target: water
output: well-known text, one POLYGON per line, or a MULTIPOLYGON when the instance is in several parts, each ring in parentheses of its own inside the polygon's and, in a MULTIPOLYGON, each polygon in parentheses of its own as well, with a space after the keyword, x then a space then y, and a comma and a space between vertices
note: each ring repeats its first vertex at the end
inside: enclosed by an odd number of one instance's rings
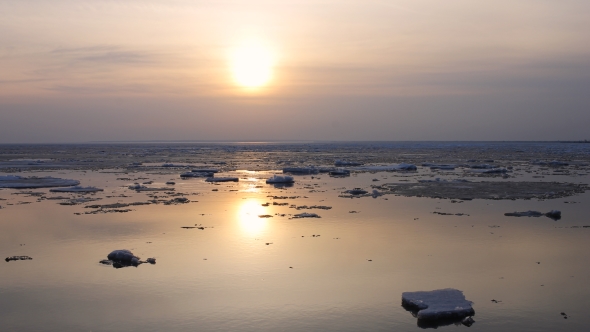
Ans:
MULTIPOLYGON (((589 251, 588 193, 546 200, 472 200, 452 203, 449 199, 388 195, 356 198, 339 197, 344 190, 359 187, 371 191, 371 185, 436 178, 464 178, 474 181, 550 181, 588 183, 588 144, 553 143, 376 143, 332 144, 208 144, 17 146, 0 146, 0 175, 49 176, 80 180, 83 186, 94 185, 106 190, 93 195, 50 193, 48 189, 0 189, 0 256, 29 255, 34 260, 3 263, 0 269, 0 321, 4 331, 73 331, 170 330, 229 331, 419 331, 416 319, 401 306, 401 292, 449 288, 459 288, 474 305, 476 322, 470 329, 476 331, 586 331, 590 321, 585 309, 590 292, 589 251), (496 164, 515 167, 509 179, 480 177, 462 170, 434 172, 423 166, 415 173, 354 173, 352 177, 334 178, 324 174, 297 176, 294 187, 276 188, 263 182, 283 166, 326 165, 335 159, 356 160, 372 163, 421 162, 459 163, 471 159, 493 159, 496 164), (157 204, 130 206, 131 212, 83 214, 94 210, 85 205, 172 199, 172 194, 130 191, 126 186, 151 180, 150 187, 164 187, 166 181, 175 180, 175 193, 183 193, 192 203, 173 205, 157 204), (164 161, 222 168, 222 176, 238 176, 241 182, 212 184, 200 179, 180 179, 178 175, 188 169, 159 167, 164 161), (155 257, 158 263, 118 269, 97 263, 114 249, 129 249, 142 258, 155 257), (553 209, 562 210, 563 219, 505 217, 504 212, 535 210, 546 212, 553 209), (530 164, 530 159, 565 160, 576 163, 560 170, 530 164), (101 198, 92 202, 71 206, 59 205, 56 196, 101 198), (289 205, 325 205, 332 209, 297 210, 289 205), (294 213, 315 212, 322 218, 292 219, 294 213), (22 159, 52 159, 41 165, 23 165, 22 159), (127 168, 128 162, 144 162, 143 166, 127 168), (18 194, 26 191, 41 192, 36 196, 18 194), (202 225, 204 230, 180 227, 202 225), (433 212, 466 214, 444 216, 433 212), (271 196, 297 197, 278 200, 271 196), (258 218, 265 213, 273 218, 258 218), (282 207, 271 203, 289 203, 282 207)), ((438 327, 445 330, 467 329, 462 324, 438 327)))

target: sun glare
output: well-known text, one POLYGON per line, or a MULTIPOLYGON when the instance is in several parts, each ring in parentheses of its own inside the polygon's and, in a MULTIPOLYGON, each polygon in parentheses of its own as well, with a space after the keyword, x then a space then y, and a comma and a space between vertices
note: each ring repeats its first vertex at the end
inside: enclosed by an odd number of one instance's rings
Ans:
POLYGON ((260 202, 256 200, 248 200, 241 206, 239 210, 238 215, 239 222, 241 227, 244 232, 250 235, 256 235, 262 232, 266 227, 267 222, 266 218, 260 218, 259 215, 265 214, 265 209, 262 207, 260 202))
POLYGON ((266 47, 258 43, 250 42, 242 45, 234 50, 231 57, 232 67, 232 71, 235 82, 242 87, 251 88, 256 88, 264 86, 271 80, 272 76, 273 59, 272 52, 266 47))

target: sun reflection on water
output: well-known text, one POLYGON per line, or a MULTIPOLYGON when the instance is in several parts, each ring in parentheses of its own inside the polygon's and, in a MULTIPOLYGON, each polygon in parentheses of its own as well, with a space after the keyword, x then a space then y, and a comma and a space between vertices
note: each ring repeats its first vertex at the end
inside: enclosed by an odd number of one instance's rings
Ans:
POLYGON ((238 211, 238 220, 241 228, 246 234, 251 235, 258 235, 264 231, 267 225, 267 219, 258 217, 262 215, 266 212, 260 201, 254 199, 252 200, 248 200, 244 202, 238 211))

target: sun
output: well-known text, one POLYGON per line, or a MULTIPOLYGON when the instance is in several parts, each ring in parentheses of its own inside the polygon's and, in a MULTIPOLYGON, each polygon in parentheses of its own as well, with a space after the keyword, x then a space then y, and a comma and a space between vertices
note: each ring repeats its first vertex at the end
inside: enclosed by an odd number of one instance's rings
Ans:
POLYGON ((258 88, 267 85, 272 78, 272 71, 274 63, 273 55, 269 48, 259 43, 253 42, 249 42, 243 44, 235 49, 232 53, 231 58, 231 64, 234 81, 240 86, 247 88, 258 88))

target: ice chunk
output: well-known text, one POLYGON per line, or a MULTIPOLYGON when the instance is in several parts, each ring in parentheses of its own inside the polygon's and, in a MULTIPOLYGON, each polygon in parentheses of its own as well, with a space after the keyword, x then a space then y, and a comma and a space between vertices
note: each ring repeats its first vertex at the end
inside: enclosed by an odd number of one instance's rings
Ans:
POLYGON ((65 179, 49 177, 25 177, 10 175, 5 176, 0 176, 0 188, 30 189, 35 188, 60 187, 76 186, 80 184, 80 182, 76 180, 65 179))
POLYGON ((314 167, 285 167, 287 168, 283 168, 283 173, 302 174, 315 174, 319 173, 320 170, 314 167))
POLYGON ((199 173, 217 173, 220 171, 217 169, 194 169, 190 172, 199 173))
POLYGON ((274 175, 274 176, 266 180, 267 185, 268 184, 283 183, 293 183, 294 181, 293 177, 291 176, 282 176, 274 175))
POLYGON ((296 214, 292 217, 295 218, 321 218, 320 216, 314 213, 299 213, 301 214, 296 214))
POLYGON ((50 192, 95 192, 102 191, 104 190, 96 187, 89 186, 87 187, 78 186, 75 186, 73 187, 50 189, 50 192))
POLYGON ((355 188, 350 190, 344 191, 352 195, 362 195, 367 194, 367 191, 364 190, 360 188, 355 188))
POLYGON ((350 175, 350 171, 349 170, 345 170, 341 169, 343 170, 335 170, 329 171, 329 175, 332 176, 348 176, 350 175))
POLYGON ((471 301, 467 301, 462 291, 456 289, 449 288, 429 291, 406 292, 402 293, 402 306, 408 310, 413 311, 418 320, 431 321, 450 319, 462 319, 468 316, 472 316, 475 314, 471 301))
POLYGON ((32 258, 28 256, 9 256, 11 257, 6 257, 5 260, 6 262, 20 260, 32 260, 32 258))
POLYGON ((347 166, 360 166, 364 164, 359 162, 355 162, 340 160, 336 160, 334 163, 334 165, 338 167, 347 166))
POLYGON ((176 189, 172 188, 163 187, 161 188, 152 188, 141 185, 137 183, 135 184, 130 186, 127 188, 134 190, 139 191, 137 192, 144 191, 173 191, 176 189))
POLYGON ((417 170, 417 166, 412 164, 401 163, 399 164, 395 164, 380 166, 367 166, 355 168, 355 170, 362 171, 415 171, 417 170))
POLYGON ((186 172, 181 174, 180 175, 181 178, 196 177, 213 177, 215 173, 211 172, 186 172))
POLYGON ((211 182, 239 182, 239 178, 235 177, 221 177, 219 178, 209 177, 204 181, 211 182))
POLYGON ((124 249, 119 250, 115 250, 107 255, 108 260, 101 260, 99 263, 107 265, 111 265, 115 268, 120 268, 124 267, 133 266, 137 267, 141 264, 146 263, 155 264, 155 258, 149 258, 145 261, 141 261, 139 257, 134 255, 131 251, 124 249))
POLYGON ((504 216, 525 217, 538 217, 545 216, 554 220, 558 220, 561 219, 561 211, 557 210, 552 210, 546 213, 542 213, 538 211, 534 211, 528 210, 530 211, 520 212, 505 213, 504 216))

